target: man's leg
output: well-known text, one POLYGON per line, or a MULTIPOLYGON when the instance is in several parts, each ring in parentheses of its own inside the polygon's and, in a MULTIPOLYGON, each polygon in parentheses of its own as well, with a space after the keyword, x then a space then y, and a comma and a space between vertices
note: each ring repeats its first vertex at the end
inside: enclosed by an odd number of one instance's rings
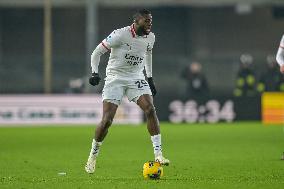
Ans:
POLYGON ((101 122, 98 125, 96 129, 95 135, 94 139, 98 142, 102 142, 106 135, 107 135, 108 131, 108 129, 111 125, 114 117, 116 113, 116 111, 118 107, 118 105, 109 102, 105 102, 104 100, 103 105, 103 114, 101 122))
POLYGON ((138 100, 137 99, 137 103, 142 110, 144 111, 147 121, 147 129, 151 136, 151 140, 153 145, 154 150, 155 160, 159 162, 164 165, 169 165, 169 160, 163 157, 162 152, 161 141, 161 137, 160 130, 159 121, 156 114, 155 108, 153 104, 153 97, 147 94, 143 94, 145 95, 140 96, 138 100))
POLYGON ((85 167, 86 172, 91 173, 93 173, 95 170, 96 158, 98 156, 100 147, 102 144, 102 142, 107 134, 108 133, 108 129, 111 125, 117 109, 118 105, 104 101, 103 104, 103 114, 101 122, 98 125, 96 129, 95 136, 93 140, 91 149, 89 157, 87 163, 85 167))

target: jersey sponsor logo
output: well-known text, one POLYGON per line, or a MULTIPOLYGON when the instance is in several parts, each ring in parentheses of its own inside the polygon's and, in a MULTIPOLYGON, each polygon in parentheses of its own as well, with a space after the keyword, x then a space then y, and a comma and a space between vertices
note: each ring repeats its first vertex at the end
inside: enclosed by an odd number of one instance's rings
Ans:
POLYGON ((140 57, 136 55, 132 55, 127 53, 125 56, 126 63, 132 66, 136 66, 142 63, 144 58, 145 57, 140 57))

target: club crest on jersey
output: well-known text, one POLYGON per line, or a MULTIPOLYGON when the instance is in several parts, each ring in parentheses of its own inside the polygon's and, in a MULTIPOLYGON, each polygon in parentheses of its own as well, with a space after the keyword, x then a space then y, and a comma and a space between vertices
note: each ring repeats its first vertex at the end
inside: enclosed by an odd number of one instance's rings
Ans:
POLYGON ((126 45, 129 51, 130 50, 132 49, 130 45, 126 43, 126 45))
POLYGON ((125 56, 126 62, 128 64, 133 66, 137 66, 137 65, 141 64, 144 58, 145 57, 140 57, 135 55, 131 55, 127 53, 125 56))

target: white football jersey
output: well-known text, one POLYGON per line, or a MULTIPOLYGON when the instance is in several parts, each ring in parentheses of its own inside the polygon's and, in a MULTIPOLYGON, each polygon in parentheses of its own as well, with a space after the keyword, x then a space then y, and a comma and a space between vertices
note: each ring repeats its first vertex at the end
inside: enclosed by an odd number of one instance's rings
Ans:
POLYGON ((282 66, 284 65, 284 35, 283 35, 281 40, 280 43, 276 57, 276 59, 279 65, 282 66))
POLYGON ((284 35, 283 35, 281 40, 280 43, 280 47, 283 48, 284 48, 284 35))
POLYGON ((115 77, 133 79, 144 79, 143 69, 144 70, 146 53, 152 53, 152 49, 155 41, 155 35, 151 32, 149 35, 141 36, 136 35, 133 23, 132 25, 119 29, 113 31, 107 38, 102 41, 102 44, 106 49, 111 51, 107 67, 106 72, 107 77, 115 77))

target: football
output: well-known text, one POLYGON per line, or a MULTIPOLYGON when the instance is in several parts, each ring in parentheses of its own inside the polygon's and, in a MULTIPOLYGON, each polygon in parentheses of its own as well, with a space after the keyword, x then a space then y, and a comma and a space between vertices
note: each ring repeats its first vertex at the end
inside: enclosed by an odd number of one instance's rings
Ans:
POLYGON ((146 179, 160 179, 163 175, 163 169, 160 163, 158 162, 153 161, 149 161, 145 163, 144 162, 143 169, 143 177, 146 179))

